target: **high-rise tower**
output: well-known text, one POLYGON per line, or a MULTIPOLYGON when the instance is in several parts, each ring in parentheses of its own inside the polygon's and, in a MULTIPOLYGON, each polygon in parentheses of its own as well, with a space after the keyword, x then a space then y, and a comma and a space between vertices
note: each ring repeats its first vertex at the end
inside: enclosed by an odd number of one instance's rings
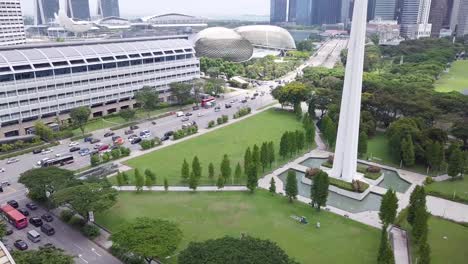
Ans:
POLYGON ((90 15, 89 0, 66 0, 66 9, 68 17, 76 19, 85 20, 90 20, 90 15))
POLYGON ((120 13, 119 4, 118 0, 98 0, 98 7, 97 12, 98 10, 98 16, 105 17, 109 17, 113 16, 116 17, 120 17, 120 13))
POLYGON ((24 44, 26 41, 25 35, 23 18, 21 9, 20 0, 0 0, 0 25, 5 25, 0 27, 0 45, 13 45, 24 44))
POLYGON ((47 24, 52 22, 56 19, 55 18, 54 14, 58 14, 59 8, 59 0, 34 0, 35 10, 35 24, 38 25, 42 25, 47 24))

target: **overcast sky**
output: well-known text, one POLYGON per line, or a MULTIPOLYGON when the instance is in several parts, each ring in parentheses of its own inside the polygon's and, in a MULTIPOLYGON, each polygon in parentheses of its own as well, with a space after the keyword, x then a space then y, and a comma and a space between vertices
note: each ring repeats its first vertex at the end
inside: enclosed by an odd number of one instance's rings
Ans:
MULTIPOLYGON (((173 12, 191 15, 199 15, 209 17, 229 16, 248 15, 269 15, 269 0, 120 0, 120 10, 122 16, 145 16, 157 14, 161 14, 173 12)), ((21 2, 24 14, 31 15, 33 14, 33 4, 34 0, 21 0, 21 2)), ((97 0, 89 0, 92 14, 96 13, 97 0)))

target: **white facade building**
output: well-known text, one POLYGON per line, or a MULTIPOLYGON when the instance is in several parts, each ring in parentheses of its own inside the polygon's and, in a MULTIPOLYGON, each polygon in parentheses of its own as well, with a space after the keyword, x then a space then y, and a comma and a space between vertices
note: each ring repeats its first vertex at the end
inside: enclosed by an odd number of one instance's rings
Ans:
POLYGON ((368 22, 367 27, 367 33, 370 37, 370 35, 375 35, 375 34, 379 36, 379 45, 397 45, 403 40, 400 36, 400 27, 396 20, 387 20, 375 19, 377 20, 372 20, 368 22))
POLYGON ((179 39, 175 37, 166 37, 89 42, 65 43, 38 45, 27 45, 14 48, 0 47, 0 137, 8 137, 26 134, 38 119, 46 123, 56 122, 56 119, 66 120, 71 109, 81 106, 90 106, 93 118, 134 107, 134 94, 144 86, 153 87, 160 95, 160 101, 170 101, 169 84, 175 82, 185 82, 200 77, 199 61, 196 57, 192 44, 187 39, 179 39))
POLYGON ((429 22, 429 16, 431 4, 431 0, 403 0, 403 3, 401 15, 401 33, 402 37, 409 39, 417 39, 423 37, 430 37, 432 28, 432 26, 429 22))
POLYGON ((24 44, 26 41, 24 26, 20 2, 20 0, 0 0, 0 46, 24 44))

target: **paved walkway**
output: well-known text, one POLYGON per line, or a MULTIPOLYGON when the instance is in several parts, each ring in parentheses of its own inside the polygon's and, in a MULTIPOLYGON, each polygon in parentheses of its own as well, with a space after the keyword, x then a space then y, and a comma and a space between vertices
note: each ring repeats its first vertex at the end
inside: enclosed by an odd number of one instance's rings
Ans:
POLYGON ((396 227, 393 227, 390 232, 392 236, 393 240, 393 248, 395 260, 395 263, 402 264, 409 264, 410 262, 408 248, 407 235, 405 230, 400 229, 396 227))
POLYGON ((433 215, 440 216, 440 217, 452 220, 459 222, 468 222, 468 205, 463 204, 436 197, 431 196, 427 196, 427 208, 429 212, 433 215))
MULTIPOLYGON (((231 191, 248 191, 248 188, 245 186, 226 186, 220 189, 218 187, 214 186, 201 186, 196 189, 196 191, 204 192, 231 191)), ((169 186, 168 190, 166 191, 175 192, 193 192, 194 190, 186 186, 169 186)), ((165 191, 164 186, 154 186, 150 188, 149 188, 145 186, 141 189, 144 191, 162 192, 165 191)), ((134 186, 121 186, 123 187, 114 186, 113 188, 120 191, 130 191, 134 192, 138 189, 134 186)))

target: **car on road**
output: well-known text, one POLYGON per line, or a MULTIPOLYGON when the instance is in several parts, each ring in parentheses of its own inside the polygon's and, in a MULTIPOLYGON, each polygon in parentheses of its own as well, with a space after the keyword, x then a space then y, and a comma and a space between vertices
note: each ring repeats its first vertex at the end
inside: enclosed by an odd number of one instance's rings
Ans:
POLYGON ((180 120, 183 122, 189 121, 189 117, 185 117, 180 120))
POLYGON ((143 140, 139 137, 135 137, 137 138, 134 138, 131 140, 131 144, 137 144, 141 142, 143 140))
POLYGON ((43 222, 42 219, 41 219, 38 217, 32 217, 29 219, 29 223, 36 227, 38 227, 42 226, 43 222))
POLYGON ((94 139, 91 139, 90 143, 93 144, 95 144, 101 142, 101 140, 99 139, 92 138, 94 139))
POLYGON ((47 222, 52 222, 53 220, 53 218, 51 214, 47 213, 46 213, 42 215, 41 218, 43 220, 47 222))
POLYGON ((174 131, 168 131, 163 135, 168 136, 172 136, 174 133, 174 131))
POLYGON ((0 172, 2 173, 5 172, 5 168, 0 168, 0 172))
POLYGON ((205 115, 201 112, 200 112, 196 115, 199 117, 201 117, 205 115))
POLYGON ((42 149, 36 149, 31 152, 34 154, 40 154, 42 151, 42 149))
POLYGON ((23 208, 18 208, 17 211, 18 211, 25 216, 29 216, 29 211, 27 209, 23 208))
POLYGON ((90 150, 88 148, 84 148, 84 149, 79 150, 79 155, 84 156, 88 155, 90 154, 90 150))
POLYGON ((194 115, 190 112, 187 112, 185 115, 185 116, 189 117, 187 116, 191 116, 194 115))
POLYGON ((184 116, 184 113, 181 111, 177 112, 176 113, 176 117, 180 117, 184 116))
POLYGON ((17 207, 18 209, 19 205, 17 201, 15 200, 11 200, 7 201, 7 204, 11 206, 16 209, 17 207))
POLYGON ((44 223, 41 227, 41 231, 45 233, 46 235, 51 236, 55 234, 55 229, 53 227, 46 223, 44 223))
POLYGON ((103 145, 99 147, 98 150, 100 152, 101 152, 105 151, 109 149, 109 145, 103 145))
POLYGON ((230 104, 225 104, 225 108, 227 109, 232 107, 232 105, 230 104))
POLYGON ((93 148, 95 149, 98 149, 105 144, 101 143, 98 143, 96 144, 95 145, 93 148))
POLYGON ((247 101, 248 100, 244 99, 240 102, 243 103, 247 103, 247 101))
POLYGON ((195 111, 200 109, 200 107, 198 106, 194 106, 191 108, 195 111))
POLYGON ((149 137, 152 135, 149 134, 145 134, 140 137, 143 139, 151 138, 149 137))
POLYGON ((70 142, 69 145, 69 147, 74 147, 79 145, 79 143, 77 142, 70 142))
POLYGON ((170 139, 170 136, 163 135, 165 136, 161 137, 161 141, 166 141, 170 139))
POLYGON ((221 111, 221 107, 217 106, 214 108, 215 113, 216 112, 217 112, 221 111))
POLYGON ((113 132, 108 132, 104 134, 104 137, 110 137, 115 135, 115 133, 113 132))
POLYGON ((27 243, 20 239, 18 241, 17 239, 14 243, 14 246, 18 249, 22 251, 27 250, 28 248, 28 247, 27 243))
POLYGON ((15 158, 12 158, 8 159, 6 163, 9 164, 15 163, 19 161, 19 159, 15 158))
POLYGON ((251 100, 255 100, 256 98, 257 97, 252 97, 251 100))
POLYGON ((41 152, 42 155, 48 154, 54 151, 52 150, 54 149, 46 148, 48 149, 43 149, 41 152))
POLYGON ((117 138, 114 142, 114 146, 112 147, 118 147, 115 145, 123 145, 125 142, 126 141, 122 138, 121 137, 117 138))
POLYGON ((7 229, 5 234, 8 236, 12 234, 13 234, 14 230, 13 232, 13 229, 7 229))
POLYGON ((140 132, 139 135, 141 136, 145 135, 150 134, 150 131, 148 130, 144 130, 140 132))
POLYGON ((85 137, 84 140, 84 142, 90 142, 94 139, 91 137, 85 137))
POLYGON ((130 139, 130 141, 136 138, 138 138, 138 136, 134 134, 132 136, 131 134, 128 138, 129 141, 130 139))
POLYGON ((79 150, 82 148, 79 147, 73 147, 68 150, 71 152, 81 151, 79 150))
POLYGON ((27 202, 26 207, 31 210, 35 210, 39 208, 38 207, 36 204, 32 203, 28 203, 27 202))
POLYGON ((132 130, 127 130, 123 133, 126 135, 130 135, 134 134, 134 131, 132 130))
POLYGON ((129 127, 131 131, 132 130, 136 130, 139 129, 139 126, 135 125, 133 125, 129 127))

